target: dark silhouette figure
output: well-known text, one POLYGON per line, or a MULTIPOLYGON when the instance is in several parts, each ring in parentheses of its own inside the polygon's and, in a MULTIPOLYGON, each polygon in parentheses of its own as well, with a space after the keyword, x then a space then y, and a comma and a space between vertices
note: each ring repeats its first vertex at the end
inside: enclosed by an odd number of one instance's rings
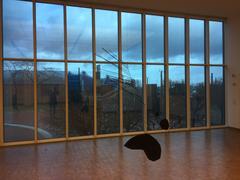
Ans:
POLYGON ((49 95, 49 101, 50 111, 50 115, 51 119, 54 119, 55 117, 56 112, 57 100, 57 89, 55 88, 53 89, 52 89, 49 95))
POLYGON ((89 98, 90 97, 86 96, 83 101, 83 105, 81 109, 82 112, 86 112, 86 114, 89 110, 89 98))
POLYGON ((169 121, 166 119, 164 119, 160 121, 160 127, 165 130, 169 129, 169 121))
POLYGON ((14 110, 18 110, 17 98, 17 94, 15 92, 12 98, 12 103, 14 110))
POLYGON ((156 161, 156 160, 160 159, 161 155, 161 146, 159 142, 154 138, 151 135, 147 134, 141 134, 143 135, 139 135, 135 136, 129 140, 125 143, 125 147, 130 148, 128 149, 139 150, 143 150, 145 153, 148 159, 152 161, 156 161))

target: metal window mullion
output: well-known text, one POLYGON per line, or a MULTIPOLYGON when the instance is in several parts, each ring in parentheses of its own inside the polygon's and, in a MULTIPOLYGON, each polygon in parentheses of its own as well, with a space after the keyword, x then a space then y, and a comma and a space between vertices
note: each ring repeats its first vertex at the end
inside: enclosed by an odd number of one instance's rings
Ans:
POLYGON ((3 37, 2 39, 3 35, 3 31, 2 33, 3 28, 2 19, 3 21, 2 16, 2 9, 3 11, 2 4, 2 0, 0 0, 0 46, 1 44, 0 53, 0 146, 2 146, 4 142, 3 128, 4 122, 3 117, 4 119, 3 114, 3 37))
POLYGON ((191 127, 191 110, 190 93, 190 61, 190 34, 189 19, 185 19, 185 68, 186 66, 185 70, 186 86, 186 112, 187 124, 187 128, 190 129, 191 127))
POLYGON ((34 65, 34 142, 37 143, 38 141, 38 102, 37 81, 37 41, 36 24, 36 3, 37 2, 33 1, 33 47, 34 65))
POLYGON ((142 66, 143 72, 142 76, 143 80, 143 112, 144 128, 144 132, 148 131, 147 130, 147 93, 146 76, 146 15, 144 14, 142 14, 142 59, 143 63, 142 66))
POLYGON ((169 74, 168 57, 168 17, 166 16, 164 16, 164 53, 165 69, 164 67, 165 71, 165 107, 166 115, 165 113, 166 119, 168 119, 170 122, 169 104, 170 106, 169 99, 170 101, 169 96, 169 74))
POLYGON ((228 115, 228 111, 226 111, 226 103, 228 99, 228 95, 227 91, 228 92, 227 88, 226 83, 225 84, 228 75, 226 66, 225 67, 224 65, 226 65, 226 55, 225 49, 226 43, 225 45, 226 41, 226 34, 224 33, 226 33, 225 29, 226 31, 226 26, 225 22, 222 22, 222 26, 223 30, 222 29, 223 42, 222 40, 223 46, 222 51, 223 51, 223 67, 222 65, 223 73, 223 77, 224 93, 224 118, 223 116, 224 120, 224 125, 225 125, 229 126, 227 125, 229 124, 227 120, 228 120, 228 115))
POLYGON ((222 48, 223 56, 222 54, 223 61, 221 65, 225 65, 226 64, 225 59, 226 61, 226 54, 225 49, 226 43, 225 45, 226 41, 226 36, 225 32, 226 34, 225 28, 226 30, 226 25, 224 21, 222 21, 222 48))
POLYGON ((122 37, 121 20, 121 13, 122 12, 118 11, 118 55, 119 65, 118 69, 119 67, 119 73, 118 71, 119 75, 119 112, 120 128, 120 135, 124 134, 123 133, 123 101, 122 86, 123 82, 122 69, 122 37))
POLYGON ((69 136, 69 125, 68 108, 68 63, 67 61, 68 57, 67 40, 67 11, 66 6, 65 4, 63 8, 64 12, 64 53, 65 69, 65 109, 66 107, 65 112, 65 121, 66 119, 65 126, 65 135, 68 140, 69 136))
POLYGON ((98 136, 97 135, 97 96, 96 87, 97 83, 96 76, 96 41, 95 24, 95 9, 92 9, 92 47, 93 55, 92 53, 93 57, 93 91, 94 107, 94 137, 98 136))
POLYGON ((229 126, 227 125, 229 125, 227 119, 227 115, 228 111, 226 111, 226 105, 227 99, 228 97, 226 91, 227 93, 227 88, 225 84, 227 75, 228 75, 225 67, 223 65, 222 68, 222 72, 223 70, 222 76, 223 74, 223 79, 224 93, 223 92, 224 98, 223 96, 224 102, 224 116, 221 118, 224 118, 223 125, 229 126))
POLYGON ((207 127, 209 128, 211 127, 211 123, 210 121, 211 117, 210 112, 211 114, 210 103, 210 72, 210 67, 209 65, 210 61, 210 57, 209 42, 209 21, 205 20, 205 65, 206 63, 205 70, 205 76, 206 92, 206 111, 207 127))
POLYGON ((27 61, 25 62, 31 61, 32 63, 33 59, 34 58, 3 58, 3 60, 16 61, 27 61))

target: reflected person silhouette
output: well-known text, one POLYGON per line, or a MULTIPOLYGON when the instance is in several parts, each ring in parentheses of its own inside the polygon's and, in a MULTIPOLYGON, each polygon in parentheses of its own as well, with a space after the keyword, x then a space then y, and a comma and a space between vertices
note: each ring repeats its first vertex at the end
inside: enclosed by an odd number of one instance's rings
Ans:
POLYGON ((57 91, 57 87, 54 87, 50 92, 49 97, 49 101, 50 115, 50 119, 53 120, 55 119, 56 110, 57 102, 57 93, 58 95, 57 91))

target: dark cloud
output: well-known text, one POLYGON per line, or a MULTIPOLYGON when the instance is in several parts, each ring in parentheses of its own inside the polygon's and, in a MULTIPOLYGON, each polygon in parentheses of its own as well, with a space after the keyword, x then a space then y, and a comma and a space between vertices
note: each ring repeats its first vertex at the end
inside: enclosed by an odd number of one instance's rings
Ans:
POLYGON ((31 7, 32 9, 31 3, 27 2, 23 2, 11 0, 4 0, 3 3, 3 43, 4 41, 3 52, 5 57, 11 57, 32 58, 33 56, 33 35, 32 14, 31 7))
POLYGON ((91 13, 92 15, 91 9, 75 7, 67 7, 67 23, 68 31, 67 29, 68 35, 68 55, 69 59, 74 59, 74 60, 78 59, 87 60, 92 60, 92 20, 91 13))
MULTIPOLYGON (((8 3, 4 0, 4 24, 3 28, 4 34, 4 52, 5 56, 14 57, 32 57, 33 53, 32 10, 32 3, 12 0, 8 3)), ((37 6, 37 50, 39 58, 50 58, 63 59, 64 55, 63 10, 62 6, 56 5, 47 5, 40 3, 37 6)), ((68 49, 70 59, 91 59, 92 47, 92 36, 91 9, 81 8, 73 8, 67 7, 68 17, 68 49)), ((97 10, 96 19, 97 54, 111 60, 114 60, 103 48, 109 51, 113 54, 117 56, 118 49, 117 20, 116 12, 112 11, 105 16, 106 11, 97 10)), ((141 18, 141 14, 122 13, 122 39, 123 59, 131 61, 141 60, 142 56, 142 49, 141 18)), ((148 22, 152 27, 147 27, 147 57, 150 59, 163 59, 163 24, 162 19, 158 21, 154 18, 148 18, 148 22)), ((180 18, 169 18, 169 53, 170 59, 184 58, 185 47, 184 42, 184 21, 180 18)), ((218 22, 210 25, 210 50, 213 61, 222 56, 222 32, 221 30, 222 24, 218 22)), ((203 58, 204 46, 203 35, 201 31, 202 29, 201 25, 195 25, 192 30, 190 47, 191 53, 191 57, 195 59, 199 59, 203 58)))
POLYGON ((164 58, 164 27, 163 29, 164 24, 163 17, 159 16, 146 16, 146 50, 147 60, 150 61, 159 62, 163 62, 164 58))

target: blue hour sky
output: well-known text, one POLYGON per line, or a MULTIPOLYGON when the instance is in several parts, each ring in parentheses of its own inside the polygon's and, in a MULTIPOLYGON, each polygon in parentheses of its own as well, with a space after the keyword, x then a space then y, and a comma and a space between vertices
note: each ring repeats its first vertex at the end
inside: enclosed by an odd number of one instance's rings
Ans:
MULTIPOLYGON (((3 0, 3 23, 4 57, 12 58, 33 58, 33 40, 32 3, 14 0, 3 0)), ((63 6, 39 3, 36 4, 37 35, 37 57, 40 59, 64 59, 64 37, 63 14, 63 6)), ((69 59, 75 60, 79 59, 84 60, 92 60, 92 24, 91 9, 72 7, 67 7, 68 55, 69 59)), ((114 61, 118 55, 117 18, 117 13, 113 11, 96 10, 96 40, 97 60, 103 60, 103 58, 114 61), (110 56, 105 50, 111 53, 114 57, 110 56)), ((141 23, 141 14, 122 13, 122 53, 123 61, 141 61, 142 52, 141 23)), ((152 62, 163 62, 163 41, 164 37, 163 28, 163 18, 160 16, 151 16, 146 16, 147 57, 147 61, 152 62)), ((184 62, 184 19, 169 17, 169 61, 180 63, 184 62)), ((200 20, 190 20, 190 57, 191 63, 202 63, 204 55, 204 22, 200 20)), ((213 64, 222 62, 222 30, 222 23, 218 22, 210 22, 210 60, 213 64)), ((196 81, 203 77, 196 77, 196 81)))

